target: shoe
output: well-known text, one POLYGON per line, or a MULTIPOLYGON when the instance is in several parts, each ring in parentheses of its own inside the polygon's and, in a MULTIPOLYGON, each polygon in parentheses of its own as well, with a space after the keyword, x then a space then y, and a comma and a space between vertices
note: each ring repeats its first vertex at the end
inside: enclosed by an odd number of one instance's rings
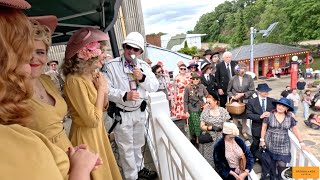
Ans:
POLYGON ((138 178, 141 179, 139 178, 143 179, 152 180, 158 177, 157 173, 158 172, 149 170, 146 168, 144 168, 138 172, 138 178))

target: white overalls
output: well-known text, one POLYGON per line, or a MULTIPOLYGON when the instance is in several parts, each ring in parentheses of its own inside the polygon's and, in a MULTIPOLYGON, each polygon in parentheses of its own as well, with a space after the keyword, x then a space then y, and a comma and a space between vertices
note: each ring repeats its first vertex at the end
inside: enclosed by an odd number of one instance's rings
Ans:
POLYGON ((144 165, 141 149, 145 143, 144 138, 144 134, 145 130, 144 125, 146 118, 146 112, 141 112, 140 107, 143 100, 147 98, 147 92, 156 92, 159 87, 159 83, 154 74, 152 73, 150 68, 147 63, 141 60, 137 60, 137 67, 141 69, 143 74, 146 76, 144 82, 139 82, 137 91, 140 93, 140 99, 136 101, 123 101, 124 94, 130 91, 129 81, 133 80, 132 71, 128 66, 125 66, 125 61, 124 57, 119 57, 107 62, 104 67, 103 70, 108 80, 109 86, 109 101, 115 102, 117 107, 129 112, 120 112, 122 119, 122 124, 118 123, 114 129, 115 139, 119 149, 120 163, 126 180, 134 180, 138 179, 138 171, 142 169, 144 165))

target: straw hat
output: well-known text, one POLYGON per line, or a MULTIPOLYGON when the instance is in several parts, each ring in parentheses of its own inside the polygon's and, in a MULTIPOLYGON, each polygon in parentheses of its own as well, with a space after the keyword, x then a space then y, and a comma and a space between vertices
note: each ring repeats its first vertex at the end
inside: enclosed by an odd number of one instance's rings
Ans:
POLYGON ((57 26, 58 21, 56 16, 50 15, 46 15, 48 16, 38 16, 28 17, 28 19, 32 21, 36 21, 40 23, 41 25, 45 25, 46 26, 50 29, 51 33, 52 34, 53 34, 57 26))
POLYGON ((86 27, 80 29, 73 34, 68 41, 65 53, 65 59, 69 59, 73 57, 81 48, 92 42, 101 41, 105 41, 109 40, 109 38, 107 34, 97 29, 90 27, 86 27))
POLYGON ((239 135, 239 131, 237 127, 234 123, 228 122, 224 122, 223 125, 223 133, 225 134, 237 136, 239 135))
POLYGON ((27 2, 24 0, 0 0, 0 6, 4 6, 17 9, 27 9, 31 8, 31 5, 27 2))

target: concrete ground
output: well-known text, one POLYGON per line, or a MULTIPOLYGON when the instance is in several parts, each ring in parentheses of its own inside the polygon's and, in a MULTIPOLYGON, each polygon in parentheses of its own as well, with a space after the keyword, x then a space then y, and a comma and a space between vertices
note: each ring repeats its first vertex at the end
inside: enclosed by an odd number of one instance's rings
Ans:
MULTIPOLYGON (((320 161, 320 135, 319 130, 315 130, 308 127, 304 124, 303 111, 303 107, 301 103, 300 103, 298 111, 296 115, 296 119, 298 120, 298 127, 302 135, 304 142, 309 148, 309 152, 313 154, 320 161)), ((269 97, 272 97, 278 99, 281 97, 280 95, 287 85, 290 85, 290 76, 283 76, 279 79, 260 79, 255 81, 255 86, 260 83, 267 83, 273 90, 269 92, 269 97)), ((155 170, 155 168, 148 146, 143 147, 144 152, 144 158, 145 166, 151 170, 155 170)), ((114 153, 117 160, 119 160, 119 154, 118 154, 115 142, 111 142, 114 153)), ((255 162, 254 168, 255 172, 260 176, 261 168, 259 164, 255 162)), ((175 121, 176 125, 184 132, 184 121, 175 121)), ((71 122, 72 121, 68 120, 65 123, 65 127, 68 134, 69 132, 71 122)), ((105 116, 105 121, 106 129, 109 129, 110 123, 105 116)), ((313 82, 313 79, 307 79, 306 82, 313 82)), ((313 88, 312 91, 316 92, 318 89, 313 88)), ((314 112, 310 108, 310 113, 314 112)), ((315 112, 316 113, 320 114, 320 112, 315 112)))

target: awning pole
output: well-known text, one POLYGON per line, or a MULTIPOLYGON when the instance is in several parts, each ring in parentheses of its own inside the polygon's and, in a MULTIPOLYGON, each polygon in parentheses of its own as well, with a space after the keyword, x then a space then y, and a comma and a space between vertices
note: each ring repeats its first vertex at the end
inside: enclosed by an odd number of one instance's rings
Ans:
POLYGON ((115 31, 113 26, 108 32, 108 33, 110 40, 111 47, 114 59, 116 57, 120 57, 119 51, 117 43, 115 31))

